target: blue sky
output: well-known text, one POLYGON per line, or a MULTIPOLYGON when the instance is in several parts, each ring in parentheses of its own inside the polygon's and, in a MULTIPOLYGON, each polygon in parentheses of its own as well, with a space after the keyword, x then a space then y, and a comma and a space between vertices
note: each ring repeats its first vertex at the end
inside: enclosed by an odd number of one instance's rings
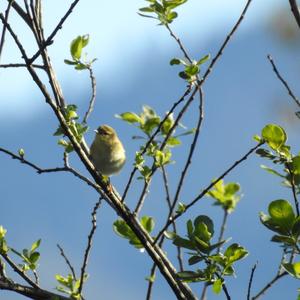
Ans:
MULTIPOLYGON (((144 5, 144 1, 120 1, 108 2, 90 1, 88 5, 82 2, 57 37, 56 42, 49 50, 67 102, 78 104, 81 113, 85 110, 90 94, 88 75, 84 72, 77 72, 62 63, 69 55, 69 42, 79 34, 90 34, 91 40, 87 50, 89 57, 99 58, 94 67, 97 78, 97 102, 94 113, 90 120, 90 128, 95 128, 101 123, 108 123, 116 128, 124 143, 129 160, 121 174, 112 178, 113 183, 122 191, 132 168, 134 154, 140 144, 131 140, 131 136, 138 133, 135 129, 115 118, 114 114, 129 111, 139 112, 143 104, 151 105, 159 114, 163 114, 179 96, 186 86, 177 76, 179 69, 169 66, 168 62, 173 56, 182 56, 176 45, 163 28, 155 25, 155 21, 139 17, 136 13, 137 9, 144 5)), ((266 59, 268 53, 272 54, 298 94, 295 82, 299 72, 299 47, 285 45, 268 26, 270 14, 282 5, 283 1, 254 1, 244 22, 226 50, 204 88, 206 104, 204 123, 195 157, 180 200, 187 203, 205 186, 254 145, 252 138, 267 123, 278 123, 288 129, 289 142, 294 148, 295 153, 299 152, 299 123, 293 113, 296 109, 284 90, 276 79, 266 59)), ((0 154, 2 194, 1 224, 8 229, 8 240, 14 247, 21 249, 38 238, 42 238, 41 277, 45 287, 51 288, 55 287, 54 274, 68 272, 56 248, 56 243, 61 243, 75 265, 79 267, 90 223, 90 213, 97 195, 70 175, 64 174, 37 175, 32 170, 0 154)), ((267 205, 272 200, 282 198, 291 199, 289 192, 283 188, 278 180, 260 169, 259 165, 266 162, 254 156, 229 175, 226 181, 238 181, 242 187, 243 198, 229 221, 226 236, 246 247, 250 252, 249 257, 237 266, 237 279, 230 279, 228 285, 234 299, 244 299, 250 271, 255 261, 259 261, 254 287, 256 292, 276 271, 280 254, 278 245, 269 243, 272 234, 262 227, 258 219, 259 211, 267 211, 267 205)), ((56 120, 25 71, 0 70, 0 125, 1 146, 16 152, 20 147, 25 149, 27 158, 44 167, 53 167, 61 164, 62 150, 56 144, 56 138, 52 136, 57 126, 56 120)), ((98 294, 104 299, 144 299, 146 286, 145 278, 148 274, 151 263, 145 254, 139 253, 112 232, 112 222, 117 218, 105 204, 99 214, 99 225, 88 271, 90 275, 86 290, 87 299, 94 299, 98 294)), ((196 59, 208 53, 214 54, 238 17, 244 5, 244 1, 231 0, 222 5, 219 1, 190 1, 179 10, 179 18, 172 26, 196 59)), ((160 192, 160 173, 154 180, 144 213, 154 215, 159 225, 166 212, 165 204, 160 192)), ((290 278, 285 278, 263 299, 296 299, 297 282, 290 278)), ((193 218, 200 214, 208 214, 218 226, 221 221, 222 214, 217 208, 211 206, 211 200, 205 199, 181 222, 183 235, 186 218, 193 218)), ((45 4, 46 32, 50 32, 71 1, 58 5, 52 0, 45 4)), ((172 192, 176 186, 180 169, 184 163, 182 149, 174 149, 176 164, 169 167, 172 192)), ((153 299, 172 299, 172 293, 158 274, 158 281, 155 286, 153 299)), ((1 63, 11 62, 19 55, 8 38, 1 63)), ((28 32, 22 30, 22 24, 12 15, 19 34, 34 54, 28 32)), ((140 191, 142 183, 136 182, 128 197, 128 205, 134 206, 136 196, 140 191)), ((194 106, 182 122, 189 127, 194 127, 195 116, 194 106)), ((72 154, 71 161, 74 166, 84 172, 78 160, 72 154)), ((4 294, 6 299, 23 299, 17 295, 4 294)), ((185 137, 183 149, 187 150, 191 137, 185 137)), ((217 297, 210 293, 208 299, 224 299, 222 295, 217 297)), ((87 142, 91 142, 93 135, 91 131, 87 135, 87 142)), ((168 246, 169 253, 173 257, 172 246, 168 246)), ((201 287, 194 285, 195 290, 199 291, 201 287)))

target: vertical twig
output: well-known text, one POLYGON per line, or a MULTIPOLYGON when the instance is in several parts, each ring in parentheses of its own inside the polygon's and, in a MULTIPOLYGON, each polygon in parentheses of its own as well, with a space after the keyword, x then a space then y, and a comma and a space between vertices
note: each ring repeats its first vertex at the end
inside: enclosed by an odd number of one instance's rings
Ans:
POLYGON ((89 103, 88 110, 87 110, 83 119, 83 123, 87 123, 87 120, 90 115, 92 112, 93 111, 96 98, 96 79, 94 75, 93 70, 90 64, 88 67, 88 69, 89 73, 91 82, 92 92, 91 98, 89 103))
POLYGON ((92 218, 92 227, 88 236, 88 241, 86 249, 84 255, 84 257, 81 269, 80 280, 80 284, 78 290, 79 295, 81 295, 83 287, 84 282, 85 272, 87 267, 89 255, 91 250, 92 243, 94 234, 97 227, 96 219, 97 215, 97 212, 101 204, 102 200, 101 196, 98 201, 95 205, 91 214, 92 218))
POLYGON ((295 182, 294 178, 294 174, 289 164, 289 161, 288 163, 287 161, 286 166, 289 172, 290 176, 290 181, 292 189, 293 196, 295 204, 297 215, 298 217, 299 215, 299 203, 297 198, 295 182))
POLYGON ((250 300, 251 290, 251 288, 252 286, 254 273, 256 269, 258 263, 256 262, 254 266, 252 268, 249 281, 247 293, 247 300, 250 300))

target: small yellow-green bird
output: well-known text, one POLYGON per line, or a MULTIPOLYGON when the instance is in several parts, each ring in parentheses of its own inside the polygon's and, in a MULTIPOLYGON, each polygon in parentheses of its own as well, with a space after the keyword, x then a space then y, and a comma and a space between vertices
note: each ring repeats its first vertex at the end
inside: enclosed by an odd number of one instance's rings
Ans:
POLYGON ((93 163, 95 167, 101 174, 106 176, 110 176, 117 173, 121 170, 125 163, 126 159, 125 151, 123 145, 114 129, 107 125, 101 125, 97 130, 93 130, 96 132, 95 138, 90 148, 90 156, 93 163))

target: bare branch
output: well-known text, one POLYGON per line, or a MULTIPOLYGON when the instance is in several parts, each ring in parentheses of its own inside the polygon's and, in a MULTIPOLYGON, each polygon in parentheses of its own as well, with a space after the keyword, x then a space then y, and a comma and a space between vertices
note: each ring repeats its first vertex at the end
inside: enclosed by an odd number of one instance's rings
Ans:
MULTIPOLYGON (((26 64, 16 63, 11 63, 9 64, 0 64, 0 68, 16 68, 23 67, 27 68, 27 65, 26 64)), ((45 70, 45 67, 43 65, 33 64, 32 67, 34 68, 41 69, 45 70)))
POLYGON ((273 68, 274 73, 275 73, 278 78, 282 83, 285 87, 287 89, 288 93, 298 106, 300 107, 300 100, 295 95, 292 91, 287 82, 281 75, 278 70, 273 59, 271 55, 268 55, 267 57, 271 64, 273 68))
POLYGON ((290 5, 291 9, 292 12, 299 28, 300 28, 300 16, 299 9, 297 3, 297 1, 295 0, 289 0, 290 5))
POLYGON ((296 189, 295 180, 295 176, 289 164, 290 163, 287 163, 285 164, 287 168, 290 175, 290 181, 292 189, 293 196, 295 204, 297 215, 298 217, 299 215, 299 203, 297 198, 296 189))
POLYGON ((40 49, 34 54, 30 60, 30 63, 33 63, 38 57, 47 47, 53 43, 53 40, 58 31, 61 29, 64 23, 72 12, 75 7, 79 2, 81 0, 74 0, 65 14, 61 19, 55 28, 49 36, 44 42, 40 49))
POLYGON ((250 300, 251 290, 251 288, 253 280, 254 273, 256 269, 258 263, 256 262, 254 266, 252 268, 249 281, 247 295, 247 300, 250 300))
MULTIPOLYGON (((3 26, 0 42, 0 62, 1 60, 2 54, 5 41, 6 27, 6 26, 4 23, 3 26)), ((8 19, 12 3, 13 2, 9 2, 7 8, 5 12, 5 20, 7 24, 8 20, 8 19)))
POLYGON ((57 245, 57 246, 60 251, 61 256, 62 256, 70 270, 72 275, 75 280, 76 281, 77 281, 76 274, 74 269, 70 261, 66 255, 62 247, 58 244, 57 245))
POLYGON ((15 283, 10 280, 6 280, 0 279, 0 290, 7 290, 12 291, 27 297, 28 298, 36 300, 51 300, 55 299, 60 300, 71 300, 70 298, 41 289, 38 289, 30 287, 15 283))
POLYGON ((224 50, 234 34, 236 32, 244 18, 249 7, 252 1, 253 0, 248 0, 238 20, 230 32, 225 39, 219 50, 216 55, 212 60, 205 73, 202 79, 201 80, 199 85, 202 86, 211 72, 213 68, 216 63, 220 58, 222 55, 224 50))
POLYGON ((87 120, 90 115, 92 112, 93 111, 96 98, 96 79, 93 73, 93 70, 91 66, 88 66, 88 68, 90 76, 92 91, 91 99, 90 100, 88 109, 83 119, 83 123, 87 123, 87 120))
POLYGON ((267 284, 262 288, 260 292, 258 292, 255 296, 250 299, 252 300, 256 300, 258 299, 270 288, 281 278, 288 274, 287 272, 282 272, 284 273, 278 274, 267 284))
POLYGON ((88 236, 88 241, 86 249, 84 255, 83 263, 81 268, 80 283, 78 290, 78 293, 81 295, 83 287, 84 281, 84 277, 85 275, 88 262, 89 255, 91 250, 92 243, 94 234, 97 227, 96 219, 97 213, 102 201, 102 198, 99 198, 98 202, 95 205, 91 214, 92 218, 92 227, 90 232, 88 236))
POLYGON ((190 63, 192 63, 192 60, 189 55, 187 51, 181 41, 179 37, 176 36, 176 35, 171 29, 169 25, 170 24, 165 24, 165 26, 169 32, 170 34, 175 40, 179 46, 179 47, 183 53, 185 57, 188 61, 190 63))

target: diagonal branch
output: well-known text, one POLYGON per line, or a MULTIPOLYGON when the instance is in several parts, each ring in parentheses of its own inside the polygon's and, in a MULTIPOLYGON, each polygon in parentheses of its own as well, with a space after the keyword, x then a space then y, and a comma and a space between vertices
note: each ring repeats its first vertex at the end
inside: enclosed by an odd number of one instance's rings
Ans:
MULTIPOLYGON (((162 249, 156 245, 154 245, 153 239, 134 216, 126 205, 124 205, 116 194, 112 192, 112 187, 104 179, 102 175, 98 173, 93 164, 89 158, 87 150, 81 143, 79 143, 69 127, 61 110, 54 102, 42 81, 40 79, 31 65, 24 49, 17 36, 9 25, 5 21, 5 19, 1 13, 0 18, 3 23, 7 25, 7 30, 9 31, 21 53, 24 60, 27 65, 27 68, 32 78, 46 99, 46 103, 48 103, 52 109, 66 134, 73 146, 79 158, 96 182, 99 186, 98 190, 99 194, 110 204, 111 202, 115 211, 128 225, 136 235, 145 248, 149 255, 158 266, 162 274, 178 299, 197 299, 188 285, 180 281, 173 266, 162 249)), ((52 72, 47 76, 55 76, 52 72)), ((50 79, 56 82, 56 78, 52 78, 50 79)))
POLYGON ((289 0, 290 5, 291 9, 292 12, 297 23, 299 28, 300 28, 300 16, 299 9, 297 3, 297 1, 295 0, 289 0))
POLYGON ((281 75, 278 70, 274 61, 271 55, 268 55, 267 57, 271 64, 273 68, 274 73, 275 73, 278 78, 282 83, 285 87, 288 92, 288 93, 298 106, 300 107, 300 102, 299 98, 297 98, 289 86, 287 82, 281 75))
POLYGON ((173 217, 172 217, 168 220, 166 224, 156 237, 155 242, 156 242, 172 222, 173 222, 185 213, 189 209, 196 204, 199 200, 205 196, 210 189, 214 187, 214 185, 224 178, 226 176, 234 169, 245 160, 262 145, 264 144, 264 142, 260 142, 255 146, 248 151, 247 153, 234 163, 224 172, 216 179, 211 182, 213 183, 210 184, 197 196, 188 204, 185 206, 185 210, 184 213, 178 213, 173 217))

